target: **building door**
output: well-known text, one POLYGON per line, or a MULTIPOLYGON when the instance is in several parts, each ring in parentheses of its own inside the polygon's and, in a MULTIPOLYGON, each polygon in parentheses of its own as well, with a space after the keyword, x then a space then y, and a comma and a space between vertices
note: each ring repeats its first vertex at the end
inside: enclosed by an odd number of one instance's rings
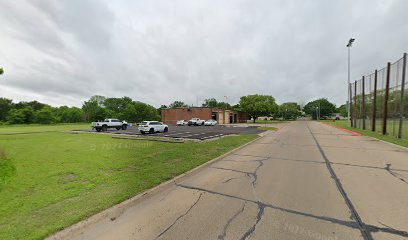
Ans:
POLYGON ((213 112, 212 115, 212 119, 218 121, 217 117, 217 113, 213 112))
POLYGON ((234 123, 233 115, 231 113, 229 116, 229 123, 234 123))

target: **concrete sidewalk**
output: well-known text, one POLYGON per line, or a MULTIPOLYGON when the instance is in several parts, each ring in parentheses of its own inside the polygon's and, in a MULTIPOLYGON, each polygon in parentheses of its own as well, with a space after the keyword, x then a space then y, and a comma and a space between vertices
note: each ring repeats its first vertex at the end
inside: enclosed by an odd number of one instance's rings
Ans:
POLYGON ((408 150, 403 148, 365 137, 354 136, 348 133, 320 123, 301 121, 288 124, 277 132, 270 132, 255 142, 230 155, 206 167, 202 170, 126 209, 114 212, 99 221, 86 224, 84 228, 55 235, 52 239, 234 239, 275 239, 279 240, 302 239, 345 239, 408 239, 408 150))

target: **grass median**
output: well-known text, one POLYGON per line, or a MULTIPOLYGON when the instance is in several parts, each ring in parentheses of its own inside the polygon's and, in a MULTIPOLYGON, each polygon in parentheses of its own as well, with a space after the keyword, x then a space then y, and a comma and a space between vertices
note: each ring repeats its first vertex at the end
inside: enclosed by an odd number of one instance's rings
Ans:
POLYGON ((258 120, 258 118, 255 122, 255 123, 251 120, 249 120, 248 119, 247 124, 274 124, 288 123, 291 121, 287 120, 258 120))
POLYGON ((321 121, 323 122, 337 126, 346 129, 359 133, 363 135, 371 137, 385 141, 396 144, 401 146, 408 147, 408 138, 404 138, 400 139, 394 136, 388 135, 382 135, 381 133, 377 132, 373 132, 369 130, 364 130, 357 128, 349 127, 348 125, 348 121, 344 120, 339 120, 335 121, 331 120, 326 120, 328 121, 321 121))
MULTIPOLYGON (((81 133, 77 134, 58 132, 47 132, 46 133, 15 135, 0 135, 0 174, 4 175, 0 179, 0 239, 41 239, 55 232, 129 198, 206 162, 220 155, 256 138, 256 135, 249 135, 231 136, 212 141, 201 143, 187 142, 182 144, 114 139, 109 135, 81 133)), ((77 129, 77 125, 63 127, 64 130, 77 129)), ((7 131, 2 127, 3 132, 14 132, 10 130, 7 131)))
POLYGON ((267 130, 272 131, 276 131, 279 129, 275 127, 259 127, 260 130, 265 130, 269 131, 267 130))

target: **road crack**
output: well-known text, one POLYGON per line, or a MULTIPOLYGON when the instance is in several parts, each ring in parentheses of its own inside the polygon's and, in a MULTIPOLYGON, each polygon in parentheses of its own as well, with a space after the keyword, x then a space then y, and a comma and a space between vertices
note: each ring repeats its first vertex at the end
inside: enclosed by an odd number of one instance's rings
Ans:
POLYGON ((222 235, 221 233, 218 237, 219 240, 224 240, 225 237, 228 229, 230 225, 234 220, 235 219, 244 211, 246 204, 246 203, 245 201, 241 209, 232 216, 227 222, 223 229, 222 235))
MULTIPOLYGON (((355 229, 361 230, 359 225, 357 224, 355 220, 351 222, 324 216, 315 215, 307 212, 302 212, 273 205, 261 202, 258 202, 250 199, 224 193, 202 188, 180 184, 175 184, 179 187, 196 191, 201 191, 206 193, 233 199, 240 200, 244 202, 255 204, 257 205, 260 204, 267 208, 274 210, 281 211, 287 213, 315 219, 331 223, 336 224, 355 229)), ((408 232, 402 230, 394 229, 387 227, 384 228, 371 225, 365 225, 367 229, 373 232, 384 232, 406 237, 408 237, 408 232)))
POLYGON ((370 231, 362 220, 350 199, 349 198, 341 183, 334 170, 332 167, 330 160, 329 160, 321 146, 317 140, 314 134, 310 128, 308 123, 306 123, 306 125, 311 135, 314 140, 321 155, 325 161, 326 165, 327 168, 331 176, 335 182, 336 186, 344 200, 350 211, 359 228, 362 235, 365 240, 373 240, 373 238, 370 231))
POLYGON ((261 221, 264 214, 264 211, 266 206, 260 202, 257 202, 258 209, 258 213, 257 214, 255 223, 248 229, 240 239, 242 240, 246 240, 247 239, 252 235, 256 228, 256 227, 260 221, 261 221))
POLYGON ((403 178, 404 176, 398 173, 394 172, 391 168, 391 164, 386 164, 386 167, 384 169, 390 174, 394 177, 398 179, 406 184, 408 184, 408 182, 403 178))
POLYGON ((156 239, 160 238, 162 236, 176 224, 179 220, 187 215, 196 205, 200 200, 203 194, 203 192, 201 192, 199 196, 195 202, 191 205, 185 213, 176 218, 176 220, 168 227, 155 238, 156 239))

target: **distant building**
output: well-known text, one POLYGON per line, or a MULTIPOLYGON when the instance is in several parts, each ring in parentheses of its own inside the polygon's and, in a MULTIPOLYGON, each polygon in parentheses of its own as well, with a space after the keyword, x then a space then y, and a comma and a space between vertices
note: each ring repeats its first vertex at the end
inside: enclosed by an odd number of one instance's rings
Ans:
POLYGON ((212 119, 216 120, 220 124, 239 123, 243 123, 247 122, 247 116, 245 112, 238 111, 232 110, 227 110, 222 108, 214 107, 216 108, 208 107, 186 107, 184 108, 162 109, 161 112, 162 122, 169 124, 175 124, 179 120, 189 120, 193 118, 199 118, 203 120, 207 120, 212 119))

